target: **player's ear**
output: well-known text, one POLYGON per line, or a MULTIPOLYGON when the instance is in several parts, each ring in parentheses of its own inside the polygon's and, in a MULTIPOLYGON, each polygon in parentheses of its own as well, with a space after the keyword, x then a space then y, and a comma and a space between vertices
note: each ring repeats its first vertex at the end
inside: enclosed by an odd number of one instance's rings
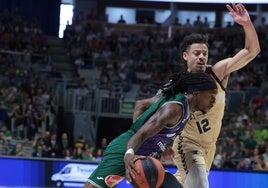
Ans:
POLYGON ((182 54, 182 56, 183 60, 187 61, 188 54, 185 50, 182 54))

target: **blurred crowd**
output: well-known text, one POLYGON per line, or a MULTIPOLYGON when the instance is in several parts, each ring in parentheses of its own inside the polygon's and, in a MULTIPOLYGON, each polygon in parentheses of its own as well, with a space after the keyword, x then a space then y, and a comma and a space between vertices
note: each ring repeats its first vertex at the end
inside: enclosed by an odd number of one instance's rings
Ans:
MULTIPOLYGON (((109 141, 104 137, 100 147, 95 147, 81 135, 74 141, 70 139, 71 136, 64 132, 57 134, 57 103, 53 93, 53 85, 50 81, 53 77, 53 71, 47 57, 34 58, 33 53, 44 54, 49 46, 36 20, 23 20, 15 13, 3 12, 0 18, 1 27, 0 34, 0 53, 0 64, 1 68, 0 81, 0 116, 1 120, 0 143, 0 154, 4 155, 25 156, 23 149, 23 141, 14 145, 13 139, 25 140, 31 143, 32 150, 31 157, 45 157, 86 160, 97 162, 101 159, 102 153, 109 141), (44 69, 47 65, 51 68, 44 74, 40 74, 40 68, 44 69), (14 56, 15 52, 23 52, 23 56, 14 56)), ((80 15, 79 19, 74 19, 73 25, 67 25, 63 39, 66 45, 66 52, 74 64, 78 78, 82 81, 83 91, 87 92, 91 86, 86 85, 87 80, 79 75, 79 69, 94 69, 100 72, 96 80, 98 87, 113 93, 115 97, 123 98, 125 94, 131 90, 133 84, 138 84, 139 88, 134 99, 146 98, 154 95, 158 86, 166 82, 171 73, 180 70, 179 43, 182 38, 194 30, 185 28, 182 24, 176 26, 171 38, 161 30, 154 30, 149 26, 139 34, 135 33, 117 32, 111 25, 94 20, 90 17, 84 18, 80 15)), ((226 110, 221 133, 218 142, 217 152, 213 164, 213 168, 235 169, 242 170, 268 170, 268 116, 267 75, 268 67, 266 62, 268 40, 265 29, 257 30, 260 39, 262 52, 255 60, 244 68, 234 73, 229 80, 228 91, 239 91, 244 92, 245 99, 238 111, 226 110), (252 88, 255 88, 254 92, 250 92, 252 88)), ((209 34, 209 63, 212 64, 220 59, 233 55, 237 50, 243 46, 244 38, 241 34, 240 28, 234 25, 228 25, 228 28, 198 28, 197 32, 203 32, 209 34)), ((170 160, 167 164, 173 164, 170 160)))

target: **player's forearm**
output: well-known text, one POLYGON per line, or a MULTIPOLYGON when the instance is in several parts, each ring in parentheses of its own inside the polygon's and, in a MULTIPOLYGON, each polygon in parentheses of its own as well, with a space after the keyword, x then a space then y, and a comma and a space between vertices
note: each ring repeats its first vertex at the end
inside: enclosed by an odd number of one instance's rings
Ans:
POLYGON ((134 109, 133 118, 132 117, 133 121, 134 123, 140 115, 147 109, 145 104, 142 103, 142 101, 137 101, 134 109))
POLYGON ((136 101, 133 115, 133 122, 135 122, 139 116, 151 106, 151 105, 159 98, 155 96, 155 97, 150 98, 141 100, 138 100, 136 101))
POLYGON ((243 25, 243 27, 245 34, 245 46, 244 48, 248 50, 249 54, 250 54, 252 59, 256 57, 259 54, 260 50, 260 46, 258 36, 253 24, 250 20, 248 23, 243 25))
POLYGON ((140 148, 143 143, 145 139, 141 136, 138 136, 137 133, 136 134, 132 136, 128 142, 127 146, 127 150, 131 148, 131 149, 135 150, 133 151, 135 152, 140 148))

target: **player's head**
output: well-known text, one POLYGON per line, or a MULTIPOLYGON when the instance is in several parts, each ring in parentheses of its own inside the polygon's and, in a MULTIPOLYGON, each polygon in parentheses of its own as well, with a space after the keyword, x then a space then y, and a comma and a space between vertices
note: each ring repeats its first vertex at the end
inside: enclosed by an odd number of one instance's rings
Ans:
POLYGON ((202 72, 193 73, 185 72, 181 72, 183 73, 173 74, 171 77, 169 82, 162 87, 162 91, 165 96, 171 96, 180 93, 190 94, 190 98, 189 102, 191 107, 190 111, 201 111, 204 113, 208 112, 213 106, 216 100, 217 90, 217 86, 214 80, 207 74, 202 72))
POLYGON ((208 39, 207 35, 206 35, 195 33, 185 36, 180 44, 180 55, 182 60, 187 67, 188 72, 203 72, 205 71, 208 59, 208 39))

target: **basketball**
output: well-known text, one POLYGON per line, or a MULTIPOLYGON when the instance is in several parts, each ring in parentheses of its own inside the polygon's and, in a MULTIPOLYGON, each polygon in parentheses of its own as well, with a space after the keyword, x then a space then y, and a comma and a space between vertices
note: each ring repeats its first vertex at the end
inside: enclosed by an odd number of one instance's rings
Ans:
POLYGON ((132 171, 135 175, 135 179, 133 179, 133 181, 134 187, 145 188, 159 188, 162 184, 164 179, 165 173, 164 167, 163 166, 160 161, 152 157, 147 157, 145 158, 137 159, 135 162, 136 167, 140 170, 140 174, 137 174, 134 170, 132 171))

